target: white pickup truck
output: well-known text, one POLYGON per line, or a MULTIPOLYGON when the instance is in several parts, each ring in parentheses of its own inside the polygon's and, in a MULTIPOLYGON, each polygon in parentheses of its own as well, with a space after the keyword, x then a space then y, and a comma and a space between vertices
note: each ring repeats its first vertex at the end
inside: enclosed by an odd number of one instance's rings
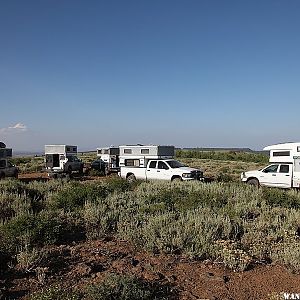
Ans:
POLYGON ((137 179, 144 180, 167 180, 171 181, 176 180, 180 181, 193 180, 204 180, 203 172, 197 169, 192 168, 188 167, 177 161, 173 159, 151 159, 147 162, 146 167, 140 167, 133 163, 133 166, 122 166, 120 169, 120 176, 125 179, 129 181, 133 181, 137 179))
POLYGON ((270 151, 270 158, 269 160, 271 164, 261 170, 257 170, 245 172, 241 173, 241 180, 249 184, 258 186, 260 185, 272 187, 285 188, 300 188, 300 143, 287 143, 283 144, 279 144, 270 146, 264 148, 264 150, 270 151))

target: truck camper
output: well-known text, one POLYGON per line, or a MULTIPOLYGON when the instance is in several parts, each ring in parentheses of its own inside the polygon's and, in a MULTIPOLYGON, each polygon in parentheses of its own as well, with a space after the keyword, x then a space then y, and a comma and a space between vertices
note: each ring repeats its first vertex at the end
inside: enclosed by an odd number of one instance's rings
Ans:
POLYGON ((18 178, 18 169, 10 160, 10 159, 12 156, 12 149, 10 148, 6 148, 6 145, 2 142, 0 142, 0 179, 2 179, 6 177, 13 177, 18 178))
POLYGON ((137 179, 146 180, 156 180, 154 179, 165 180, 204 180, 202 171, 196 169, 190 168, 175 160, 174 161, 175 151, 174 146, 146 145, 124 145, 119 147, 120 151, 119 161, 120 171, 120 176, 128 181, 132 181, 137 179))
POLYGON ((241 175, 241 180, 249 184, 283 188, 300 188, 300 142, 296 143, 287 143, 272 145, 266 147, 262 150, 269 151, 270 155, 269 162, 271 164, 261 170, 259 170, 244 172, 241 175))
POLYGON ((119 172, 120 168, 119 167, 119 147, 109 146, 111 147, 97 148, 97 155, 98 159, 92 163, 92 168, 100 171, 104 171, 106 175, 115 172, 119 172))
POLYGON ((83 169, 84 165, 82 161, 77 158, 77 146, 69 145, 45 145, 45 160, 46 170, 49 175, 61 173, 62 174, 67 174, 71 175, 73 171, 83 173, 83 169))

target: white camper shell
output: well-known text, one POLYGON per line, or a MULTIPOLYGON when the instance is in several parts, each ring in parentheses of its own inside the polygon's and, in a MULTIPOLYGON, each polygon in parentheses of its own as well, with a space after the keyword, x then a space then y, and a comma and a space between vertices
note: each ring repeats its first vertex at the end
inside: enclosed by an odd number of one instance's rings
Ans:
POLYGON ((119 170, 119 155, 120 151, 118 147, 114 147, 113 146, 109 147, 97 148, 97 156, 104 162, 105 166, 105 172, 108 174, 112 172, 118 172, 119 170))
POLYGON ((265 147, 263 150, 270 152, 270 156, 269 161, 271 164, 261 170, 251 171, 242 173, 241 176, 242 181, 244 182, 263 185, 272 187, 289 188, 300 188, 300 142, 298 143, 286 143, 273 145, 265 147))
POLYGON ((133 168, 133 166, 142 168, 146 166, 149 160, 160 159, 170 159, 174 158, 175 154, 175 146, 168 146, 150 145, 146 146, 142 145, 124 145, 119 147, 120 151, 120 158, 119 156, 120 161, 119 163, 120 167, 128 166, 133 168))
POLYGON ((45 145, 45 158, 46 170, 50 173, 54 172, 55 173, 67 173, 71 174, 74 170, 75 171, 83 172, 83 164, 81 160, 77 158, 77 146, 71 145, 45 145))

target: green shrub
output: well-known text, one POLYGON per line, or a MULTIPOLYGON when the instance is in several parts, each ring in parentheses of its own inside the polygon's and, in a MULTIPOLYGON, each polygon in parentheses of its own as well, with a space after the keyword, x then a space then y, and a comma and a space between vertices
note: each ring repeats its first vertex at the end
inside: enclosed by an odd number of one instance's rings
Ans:
POLYGON ((159 285, 152 283, 147 282, 133 276, 125 275, 109 274, 101 284, 89 286, 87 290, 85 298, 91 300, 141 300, 170 299, 171 295, 172 295, 170 287, 165 285, 159 285))
POLYGON ((217 182, 230 182, 234 181, 231 175, 224 173, 220 173, 217 177, 217 179, 216 177, 217 182))
POLYGON ((72 291, 69 290, 61 286, 53 286, 51 287, 45 288, 35 293, 30 296, 30 300, 78 300, 82 298, 78 292, 72 291))
POLYGON ((93 203, 89 201, 85 203, 83 216, 85 228, 85 234, 88 239, 98 239, 110 234, 115 233, 117 226, 118 218, 119 214, 118 211, 112 208, 106 203, 93 203))
POLYGON ((263 198, 266 200, 267 204, 273 207, 279 206, 282 207, 291 208, 295 208, 299 209, 300 207, 300 195, 297 193, 293 191, 281 189, 271 188, 264 188, 263 191, 263 198))
POLYGON ((84 185, 80 183, 73 183, 65 189, 58 192, 53 198, 52 204, 52 208, 57 209, 63 209, 67 211, 73 211, 83 207, 86 201, 94 202, 98 199, 105 198, 109 193, 109 192, 106 186, 97 184, 91 185, 84 185))

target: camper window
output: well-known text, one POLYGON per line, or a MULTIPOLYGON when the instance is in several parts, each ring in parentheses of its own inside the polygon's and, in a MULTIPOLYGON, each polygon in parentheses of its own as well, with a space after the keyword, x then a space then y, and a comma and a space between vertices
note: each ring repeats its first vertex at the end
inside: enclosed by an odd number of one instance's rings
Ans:
POLYGON ((71 151, 70 147, 66 147, 66 151, 68 152, 71 151))
POLYGON ((290 156, 290 151, 275 151, 277 152, 273 152, 273 157, 286 156, 290 156))
POLYGON ((124 154, 132 154, 132 149, 124 149, 124 154))
POLYGON ((104 152, 103 154, 109 154, 109 149, 104 149, 103 153, 104 152))
POLYGON ((140 166, 140 162, 139 159, 126 159, 125 162, 125 166, 139 167, 140 166))
POLYGON ((149 149, 141 149, 141 154, 149 154, 149 149))

